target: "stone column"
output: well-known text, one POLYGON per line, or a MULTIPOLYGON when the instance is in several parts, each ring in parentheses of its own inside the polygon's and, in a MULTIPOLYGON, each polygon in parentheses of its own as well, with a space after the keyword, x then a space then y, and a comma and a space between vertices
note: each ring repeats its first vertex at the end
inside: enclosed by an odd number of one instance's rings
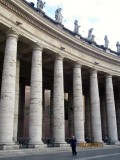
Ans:
POLYGON ((17 44, 18 34, 17 34, 13 31, 9 31, 7 34, 7 38, 6 42, 4 60, 2 78, 1 92, 0 103, 0 148, 3 149, 12 149, 13 145, 13 140, 12 142, 13 135, 13 131, 14 115, 15 97, 15 88, 16 74, 16 70, 17 44))
POLYGON ((53 138, 55 138, 55 144, 59 146, 63 146, 61 145, 65 143, 65 125, 64 108, 64 92, 63 75, 63 58, 59 56, 57 56, 55 57, 54 68, 54 78, 53 95, 53 138))
POLYGON ((79 64, 75 64, 73 70, 73 105, 74 121, 74 130, 75 136, 77 140, 78 144, 80 142, 84 142, 84 109, 83 104, 82 89, 82 85, 81 70, 81 65, 79 64))
POLYGON ((17 59, 16 70, 16 78, 15 93, 15 102, 14 117, 14 122, 13 137, 16 138, 17 138, 18 126, 18 115, 19 101, 19 81, 20 67, 20 61, 21 60, 17 59))
MULTIPOLYGON (((85 94, 85 133, 86 137, 91 138, 92 138, 91 131, 91 113, 90 100, 90 95, 89 94, 85 94)), ((89 92, 88 89, 87 92, 89 92)))
POLYGON ((91 70, 90 75, 90 93, 91 109, 91 117, 92 131, 92 135, 94 139, 94 142, 102 142, 102 137, 101 122, 100 107, 99 93, 98 86, 97 71, 95 70, 91 70))
POLYGON ((108 74, 107 74, 105 78, 106 78, 106 105, 107 115, 108 131, 108 135, 111 139, 111 141, 116 143, 118 142, 117 127, 116 118, 115 107, 114 96, 113 87, 112 80, 112 76, 108 74))
POLYGON ((32 56, 32 60, 31 77, 30 100, 29 118, 29 139, 30 137, 29 147, 34 148, 42 146, 43 143, 41 139, 42 139, 42 47, 37 45, 35 45, 33 51, 32 56))

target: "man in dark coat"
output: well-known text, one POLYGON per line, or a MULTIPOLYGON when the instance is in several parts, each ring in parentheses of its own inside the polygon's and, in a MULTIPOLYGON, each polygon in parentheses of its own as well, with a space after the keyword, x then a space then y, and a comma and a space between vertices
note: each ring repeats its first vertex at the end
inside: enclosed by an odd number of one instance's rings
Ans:
POLYGON ((71 148, 72 148, 72 152, 73 156, 76 156, 77 152, 76 151, 76 147, 77 141, 73 135, 72 138, 70 142, 71 148))

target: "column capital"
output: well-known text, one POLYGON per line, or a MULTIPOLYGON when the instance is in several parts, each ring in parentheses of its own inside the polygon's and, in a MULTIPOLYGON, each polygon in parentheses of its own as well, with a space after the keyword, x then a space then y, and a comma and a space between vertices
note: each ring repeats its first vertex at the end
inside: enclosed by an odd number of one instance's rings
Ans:
POLYGON ((19 33, 15 31, 15 30, 11 28, 12 29, 10 29, 6 32, 6 36, 9 37, 13 37, 17 39, 18 39, 19 35, 19 33))
POLYGON ((97 73, 98 71, 97 70, 92 68, 91 70, 90 68, 90 73, 97 73))
POLYGON ((59 54, 57 54, 56 56, 55 54, 55 59, 59 60, 63 60, 64 58, 64 56, 59 54))
POLYGON ((79 68, 81 68, 83 64, 81 63, 83 62, 78 61, 74 61, 74 67, 79 68))
POLYGON ((110 73, 106 73, 105 76, 107 78, 112 78, 112 75, 110 73))
POLYGON ((41 43, 36 42, 35 44, 34 42, 33 49, 34 50, 38 50, 42 51, 44 47, 45 46, 41 43))

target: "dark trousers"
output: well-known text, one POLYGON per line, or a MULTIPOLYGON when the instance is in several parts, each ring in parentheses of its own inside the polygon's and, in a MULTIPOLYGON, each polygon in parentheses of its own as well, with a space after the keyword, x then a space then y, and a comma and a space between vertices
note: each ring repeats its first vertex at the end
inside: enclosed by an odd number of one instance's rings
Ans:
POLYGON ((72 152, 73 156, 77 154, 76 150, 76 146, 72 146, 72 152))

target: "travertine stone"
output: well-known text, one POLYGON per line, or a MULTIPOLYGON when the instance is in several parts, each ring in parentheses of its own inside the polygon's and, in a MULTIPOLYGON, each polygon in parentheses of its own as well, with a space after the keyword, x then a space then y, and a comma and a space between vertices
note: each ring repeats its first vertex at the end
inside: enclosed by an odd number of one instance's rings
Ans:
POLYGON ((14 124, 13 133, 13 137, 16 138, 17 137, 18 127, 18 116, 19 102, 19 80, 20 66, 20 61, 21 60, 17 59, 16 68, 16 77, 15 92, 15 102, 14 117, 14 124))
POLYGON ((102 142, 101 123, 100 107, 99 93, 98 89, 98 85, 97 72, 96 70, 91 70, 90 73, 90 93, 91 109, 91 117, 92 131, 92 135, 94 139, 94 142, 102 142))
MULTIPOLYGON (((91 136, 91 115, 90 102, 90 95, 89 94, 85 94, 85 135, 90 138, 91 138, 92 134, 91 136)), ((88 90, 88 92, 89 92, 89 91, 88 90)))
POLYGON ((115 107, 114 96, 113 87, 112 80, 112 76, 108 74, 107 73, 105 79, 106 77, 106 106, 107 114, 108 130, 108 135, 111 139, 112 142, 117 142, 118 140, 117 129, 116 118, 115 107))
POLYGON ((75 136, 76 138, 78 143, 80 142, 84 142, 84 112, 83 103, 82 90, 82 86, 81 71, 81 65, 79 64, 75 64, 73 70, 73 104, 74 120, 74 130, 75 136))
POLYGON ((62 58, 59 56, 58 55, 55 59, 54 66, 54 80, 53 97, 53 136, 55 139, 55 143, 62 144, 60 143, 65 143, 65 128, 64 111, 64 92, 63 75, 63 58, 62 58))
POLYGON ((42 135, 42 48, 38 46, 35 46, 32 55, 32 61, 31 76, 31 80, 30 97, 30 102, 29 119, 29 133, 30 143, 29 141, 30 147, 35 147, 37 145, 43 144, 42 139, 41 141, 42 135))
POLYGON ((3 145, 9 145, 13 144, 12 137, 13 139, 13 131, 14 115, 15 97, 15 90, 16 72, 16 64, 17 48, 17 44, 18 34, 17 34, 13 31, 9 31, 7 34, 7 38, 6 42, 4 60, 3 69, 2 80, 1 91, 0 108, 0 144, 3 145))

